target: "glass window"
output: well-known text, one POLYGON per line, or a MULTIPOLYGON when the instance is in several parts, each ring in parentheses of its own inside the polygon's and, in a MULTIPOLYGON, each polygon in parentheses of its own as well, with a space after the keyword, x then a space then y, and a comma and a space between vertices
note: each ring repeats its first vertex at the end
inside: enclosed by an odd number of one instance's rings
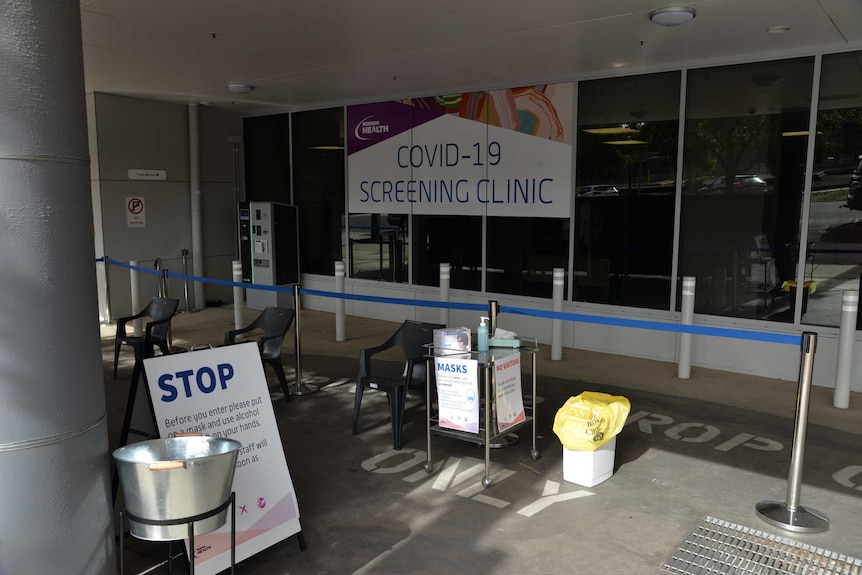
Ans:
POLYGON ((407 283, 406 247, 407 243, 407 214, 351 213, 350 218, 349 240, 348 244, 350 267, 348 275, 356 278, 407 283))
POLYGON ((802 202, 813 65, 813 57, 789 60, 694 70, 688 74, 679 275, 696 277, 695 312, 719 315, 793 321, 785 281, 794 279, 800 234, 799 217, 802 202))
POLYGON ((249 201, 290 203, 290 166, 287 160, 290 156, 290 119, 288 113, 268 116, 247 118, 243 119, 244 141, 244 162, 246 190, 245 199, 249 201))
POLYGON ((837 327, 840 323, 843 291, 859 289, 862 263, 862 159, 862 57, 862 52, 823 56, 812 181, 812 189, 805 260, 804 288, 801 305, 802 323, 837 327))
POLYGON ((334 263, 347 257, 344 251, 343 218, 345 211, 345 172, 344 168, 343 107, 295 113, 292 118, 292 139, 293 199, 299 210, 300 226, 300 266, 303 273, 330 275, 334 274, 334 263))
POLYGON ((450 263, 450 288, 481 291, 482 255, 482 216, 452 216, 446 215, 430 216, 414 216, 412 222, 413 231, 411 238, 413 253, 413 273, 414 283, 422 285, 439 286, 439 273, 440 263, 450 263))
POLYGON ((499 293, 551 298, 553 294, 553 268, 566 269, 568 263, 569 219, 501 217, 488 218, 487 244, 488 248, 486 291, 499 293))
POLYGON ((578 86, 578 104, 577 165, 575 207, 575 251, 573 296, 575 300, 661 309, 668 309, 670 305, 678 128, 680 77, 678 72, 581 82, 578 86))

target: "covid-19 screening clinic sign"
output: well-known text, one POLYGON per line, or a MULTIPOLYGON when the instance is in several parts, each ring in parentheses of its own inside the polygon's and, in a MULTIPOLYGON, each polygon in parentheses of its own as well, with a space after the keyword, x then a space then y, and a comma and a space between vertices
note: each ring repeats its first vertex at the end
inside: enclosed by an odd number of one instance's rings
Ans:
MULTIPOLYGON (((144 365, 157 426, 161 437, 170 437, 183 432, 235 439, 241 443, 234 478, 236 525, 236 560, 241 561, 301 531, 298 503, 285 457, 257 345, 248 343, 144 359, 144 365)), ((219 530, 195 538, 195 572, 199 574, 217 574, 230 566, 230 518, 219 530)))
POLYGON ((353 213, 394 213, 550 217, 568 217, 571 205, 572 148, 569 136, 573 105, 572 84, 557 84, 465 94, 445 100, 433 98, 348 106, 348 135, 349 211, 353 213))

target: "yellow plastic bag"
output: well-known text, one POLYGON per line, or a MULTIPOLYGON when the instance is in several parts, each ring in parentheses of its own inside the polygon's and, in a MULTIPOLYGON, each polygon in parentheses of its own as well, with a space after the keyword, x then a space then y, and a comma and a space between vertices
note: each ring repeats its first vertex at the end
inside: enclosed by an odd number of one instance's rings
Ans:
POLYGON ((609 395, 605 393, 586 391, 575 397, 570 397, 562 407, 558 410, 554 419, 553 430, 565 447, 571 450, 592 451, 597 449, 621 431, 630 412, 630 402, 626 397, 609 395))

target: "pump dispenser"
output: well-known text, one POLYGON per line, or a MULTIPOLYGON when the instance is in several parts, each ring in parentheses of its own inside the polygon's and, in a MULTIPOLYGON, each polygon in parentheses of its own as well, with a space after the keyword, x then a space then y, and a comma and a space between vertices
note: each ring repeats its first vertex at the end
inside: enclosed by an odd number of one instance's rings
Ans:
POLYGON ((480 323, 477 332, 477 350, 480 352, 484 352, 488 351, 488 342, 489 318, 484 316, 480 318, 480 323))

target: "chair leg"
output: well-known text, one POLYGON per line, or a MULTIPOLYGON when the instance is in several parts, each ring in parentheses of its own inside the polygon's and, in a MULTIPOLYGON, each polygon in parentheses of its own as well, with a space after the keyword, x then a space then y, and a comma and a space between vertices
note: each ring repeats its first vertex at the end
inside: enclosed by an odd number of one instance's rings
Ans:
POLYGON ((358 435, 358 422, 361 404, 364 391, 364 384, 360 378, 357 378, 354 406, 352 435, 358 435))
POLYGON ((393 443, 393 447, 396 451, 401 449, 401 443, 403 422, 405 405, 405 395, 400 388, 395 388, 388 393, 390 405, 392 430, 393 443))
POLYGON ((121 344, 119 339, 115 340, 114 352, 114 356, 113 375, 114 379, 117 379, 118 371, 118 361, 120 350, 121 344))
POLYGON ((276 374, 279 380, 286 401, 290 402, 292 399, 289 388, 286 378, 284 370, 280 360, 270 360, 272 361, 267 361, 272 367, 276 374))

